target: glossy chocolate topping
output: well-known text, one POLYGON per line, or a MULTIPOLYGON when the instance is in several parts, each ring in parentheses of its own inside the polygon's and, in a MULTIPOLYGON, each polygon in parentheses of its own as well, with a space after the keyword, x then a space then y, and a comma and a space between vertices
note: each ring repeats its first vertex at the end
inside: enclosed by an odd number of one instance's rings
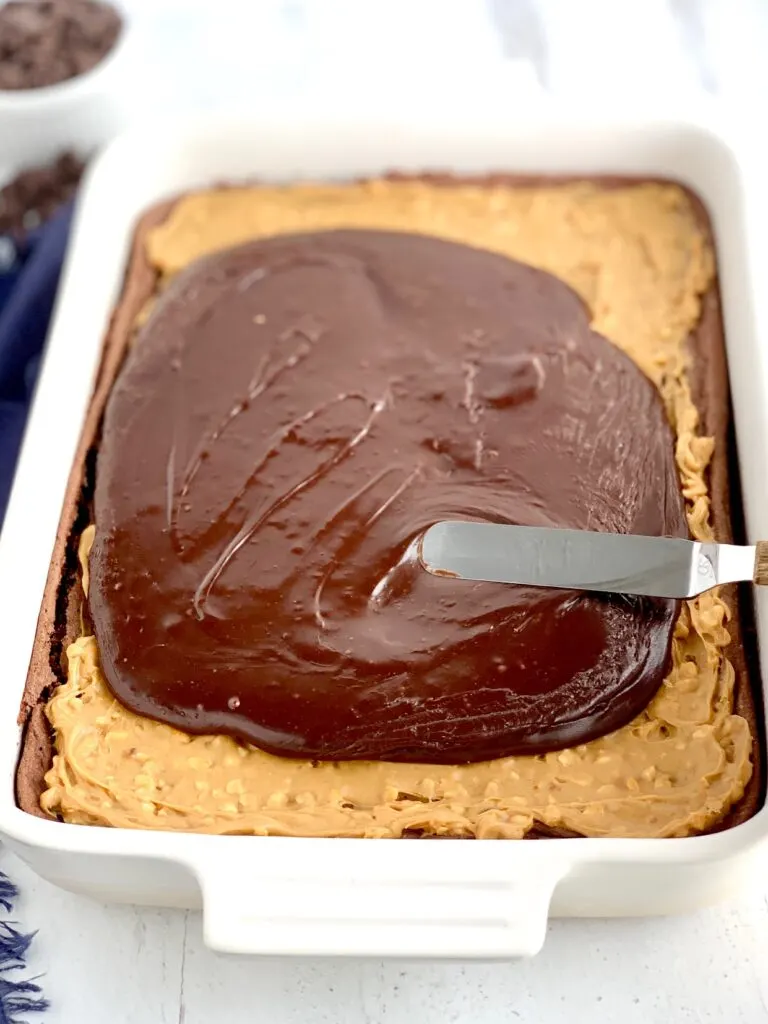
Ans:
POLYGON ((139 337, 108 403, 98 460, 90 604, 106 680, 128 708, 192 732, 229 733, 279 755, 322 759, 380 759, 454 763, 553 749, 586 741, 626 723, 646 704, 663 679, 678 610, 676 602, 586 595, 435 578, 414 564, 413 542, 430 523, 451 517, 662 535, 688 535, 670 431, 657 391, 627 356, 591 330, 581 299, 556 277, 490 253, 426 237, 368 231, 340 231, 262 240, 197 262, 171 285, 139 337))

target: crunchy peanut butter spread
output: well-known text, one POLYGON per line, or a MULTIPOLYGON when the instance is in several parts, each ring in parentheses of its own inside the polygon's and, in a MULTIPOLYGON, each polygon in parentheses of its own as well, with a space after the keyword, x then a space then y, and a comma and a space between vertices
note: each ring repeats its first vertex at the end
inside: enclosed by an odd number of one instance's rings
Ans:
MULTIPOLYGON (((537 821, 590 836, 676 836, 707 828, 741 797, 751 773, 749 728, 745 720, 731 713, 734 671, 726 656, 728 609, 715 591, 685 605, 675 632, 672 669, 651 706, 628 726, 589 744, 547 755, 508 758, 460 767, 364 762, 315 763, 275 757, 222 736, 191 736, 128 712, 111 697, 100 671, 95 638, 84 636, 69 647, 69 679, 47 705, 58 747, 41 802, 44 811, 73 822, 190 831, 321 836, 396 837, 413 830, 434 835, 521 838, 537 821)), ((692 536, 711 538, 706 478, 714 441, 700 435, 686 375, 685 339, 699 317, 699 297, 713 278, 713 257, 683 191, 671 185, 646 185, 607 190, 588 184, 542 187, 437 186, 426 183, 380 181, 357 185, 231 189, 185 197, 148 240, 148 255, 165 282, 198 256, 256 237, 321 228, 362 227, 421 232, 494 250, 554 273, 578 291, 593 310, 593 326, 619 344, 659 386, 676 434, 676 453, 692 536)), ((80 544, 85 576, 91 529, 80 544)))

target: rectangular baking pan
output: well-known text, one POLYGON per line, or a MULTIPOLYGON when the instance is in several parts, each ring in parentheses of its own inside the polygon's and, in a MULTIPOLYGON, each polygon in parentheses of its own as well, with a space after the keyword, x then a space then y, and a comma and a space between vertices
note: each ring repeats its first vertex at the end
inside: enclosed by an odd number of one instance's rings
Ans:
MULTIPOLYGON (((622 116, 593 118, 542 103, 529 104, 525 113, 413 111, 395 122, 368 111, 342 116, 283 110, 247 120, 215 117, 184 124, 139 127, 114 141, 93 165, 83 191, 57 309, 0 546, 0 619, 3 641, 3 681, 0 702, 0 831, 11 847, 49 881, 102 900, 203 908, 206 943, 214 949, 239 953, 503 958, 534 954, 543 944, 548 916, 652 915, 686 911, 720 899, 748 880, 768 831, 766 807, 740 825, 712 835, 663 840, 566 839, 534 842, 425 842, 190 835, 77 826, 44 820, 18 809, 13 790, 20 738, 17 716, 67 484, 102 357, 102 341, 122 284, 134 226, 142 211, 166 197, 226 180, 340 179, 400 171, 446 170, 461 175, 487 172, 630 175, 673 178, 696 190, 711 214, 715 234, 748 540, 768 537, 768 304, 759 280, 768 270, 768 254, 759 230, 767 215, 759 153, 717 112, 683 118, 622 116)), ((755 610, 763 679, 768 678, 768 595, 757 595, 755 610)))

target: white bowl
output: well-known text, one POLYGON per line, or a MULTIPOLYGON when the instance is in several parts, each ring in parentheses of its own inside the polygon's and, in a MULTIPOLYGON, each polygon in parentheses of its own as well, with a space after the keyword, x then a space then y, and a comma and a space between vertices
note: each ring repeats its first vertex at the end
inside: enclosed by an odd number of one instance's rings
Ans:
MULTIPOLYGON (((332 116, 325 110, 274 111, 252 119, 201 118, 189 125, 142 126, 114 141, 96 160, 85 183, 47 351, 0 544, 0 618, 4 641, 0 701, 0 829, 10 846, 47 880, 100 899, 155 905, 203 906, 206 943, 213 948, 236 953, 506 958, 536 953, 543 943, 548 916, 658 915, 688 911, 727 896, 758 870, 768 831, 768 807, 728 832, 680 839, 568 839, 544 841, 427 841, 218 836, 87 827, 44 820, 21 811, 14 800, 14 779, 20 736, 16 721, 60 513, 111 310, 120 290, 136 218, 149 205, 184 190, 236 179, 355 178, 393 169, 586 174, 600 172, 676 178, 696 189, 710 210, 716 235, 728 356, 749 541, 768 536, 768 318, 765 181, 758 147, 730 118, 601 115, 531 103, 503 110, 411 109, 397 121, 366 109, 350 116, 332 116)), ((763 680, 768 680, 768 593, 759 593, 756 608, 763 680)))
POLYGON ((0 90, 0 181, 26 168, 44 165, 52 161, 64 150, 72 150, 83 157, 107 142, 126 127, 129 121, 131 78, 130 73, 133 36, 130 17, 122 5, 109 0, 122 18, 121 30, 114 46, 98 64, 84 74, 57 84, 40 88, 20 90, 0 90))

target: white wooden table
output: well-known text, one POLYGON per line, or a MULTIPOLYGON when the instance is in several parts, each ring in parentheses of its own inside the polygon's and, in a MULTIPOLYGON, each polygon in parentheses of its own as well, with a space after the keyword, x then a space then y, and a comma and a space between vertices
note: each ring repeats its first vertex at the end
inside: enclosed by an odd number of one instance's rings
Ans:
MULTIPOLYGON (((768 851, 764 884, 734 903, 680 920, 553 922, 543 954, 533 961, 503 965, 256 961, 216 958, 202 946, 199 914, 98 905, 41 882, 7 851, 0 851, 0 866, 23 890, 14 912, 24 930, 39 930, 29 955, 29 974, 39 974, 52 1007, 45 1019, 54 1024, 303 1024, 449 1024, 614 1024, 670 1024, 676 1022, 755 1024, 768 1020, 768 851)), ((476 92, 480 103, 486 89, 508 89, 511 103, 526 81, 594 103, 607 94, 635 100, 717 94, 743 102, 744 115, 764 122, 768 89, 768 4, 762 0, 433 0, 124 0, 137 17, 152 104, 210 106, 238 92, 253 106, 281 95, 299 97, 322 81, 330 91, 389 95, 394 104, 427 73, 433 90, 476 92)))
POLYGON ((42 984, 53 1006, 44 1019, 54 1024, 368 1024, 685 1024, 761 1024, 768 1019, 768 883, 733 904, 679 919, 552 922, 544 950, 535 960, 505 964, 413 964, 386 962, 264 961, 216 957, 203 947, 199 913, 104 906, 65 892, 39 880, 9 853, 0 853, 0 869, 12 876, 24 892, 15 909, 25 928, 40 929, 29 954, 30 974, 44 972, 42 984))

